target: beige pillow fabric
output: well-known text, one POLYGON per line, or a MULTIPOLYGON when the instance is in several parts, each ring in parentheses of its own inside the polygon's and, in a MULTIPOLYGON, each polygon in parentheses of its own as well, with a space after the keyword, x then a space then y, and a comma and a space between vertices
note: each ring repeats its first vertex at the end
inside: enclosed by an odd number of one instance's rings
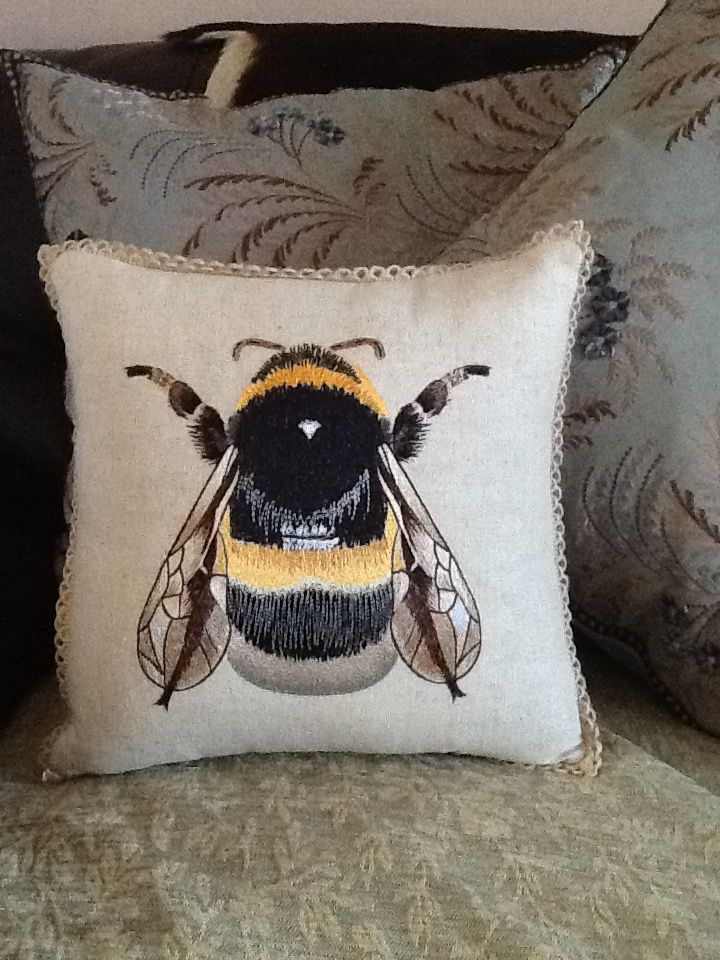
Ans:
POLYGON ((47 289, 59 313, 68 353, 69 405, 75 425, 74 524, 58 620, 60 672, 72 718, 54 739, 48 766, 54 773, 113 772, 207 756, 259 751, 459 752, 595 772, 600 740, 574 654, 569 627, 558 482, 561 423, 570 340, 591 254, 582 225, 574 224, 538 237, 512 256, 464 266, 299 272, 208 263, 91 241, 42 248, 41 258, 47 289))

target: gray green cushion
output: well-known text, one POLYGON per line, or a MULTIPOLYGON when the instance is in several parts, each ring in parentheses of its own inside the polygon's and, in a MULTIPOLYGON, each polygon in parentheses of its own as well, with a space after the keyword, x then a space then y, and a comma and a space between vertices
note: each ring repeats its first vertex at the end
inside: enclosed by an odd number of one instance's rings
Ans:
POLYGON ((585 219, 598 255, 579 334, 570 388, 564 482, 571 584, 576 618, 609 649, 651 674, 678 706, 710 731, 720 733, 720 411, 718 338, 720 194, 717 183, 720 136, 720 40, 718 7, 699 0, 673 0, 627 61, 614 83, 578 120, 565 137, 495 213, 480 220, 443 256, 447 261, 510 247, 545 224, 573 217, 585 219))
MULTIPOLYGON (((56 718, 58 702, 44 689, 0 741, 0 942, 13 960, 106 960, 168 957, 177 960, 389 960, 427 957, 460 960, 627 960, 717 960, 720 931, 720 847, 717 834, 720 798, 620 735, 605 733, 605 767, 594 782, 454 757, 251 756, 54 785, 38 783, 27 761, 56 718)), ((604 713, 597 683, 590 688, 604 713)))
POLYGON ((326 95, 287 97, 229 111, 216 110, 205 99, 165 99, 81 76, 30 58, 8 55, 49 240, 61 241, 74 232, 207 259, 296 267, 426 263, 478 216, 508 195, 612 76, 625 51, 613 48, 592 55, 576 66, 531 69, 437 90, 345 90, 326 95))
POLYGON ((720 739, 689 725, 669 710, 661 692, 635 674, 625 669, 596 645, 583 643, 580 647, 580 657, 592 700, 597 709, 601 727, 628 739, 648 753, 720 796, 720 739))

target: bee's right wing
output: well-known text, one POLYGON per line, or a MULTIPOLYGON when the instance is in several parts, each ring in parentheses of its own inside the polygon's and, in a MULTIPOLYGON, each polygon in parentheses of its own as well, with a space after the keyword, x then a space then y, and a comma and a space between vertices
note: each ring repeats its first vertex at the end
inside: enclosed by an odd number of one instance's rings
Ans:
POLYGON ((230 445, 206 483, 159 571, 139 620, 137 649, 140 664, 147 677, 164 691, 157 703, 167 707, 173 692, 198 685, 212 673, 224 655, 230 636, 230 627, 225 614, 214 599, 210 587, 218 546, 223 540, 217 533, 237 480, 237 449, 230 445))
POLYGON ((392 622, 392 636, 400 656, 416 675, 432 682, 445 682, 454 698, 464 696, 457 682, 472 669, 479 657, 481 645, 480 619, 476 603, 458 563, 408 476, 389 447, 383 444, 379 449, 379 473, 380 481, 399 528, 398 535, 403 568, 394 571, 393 582, 398 585, 396 597, 401 594, 392 622))

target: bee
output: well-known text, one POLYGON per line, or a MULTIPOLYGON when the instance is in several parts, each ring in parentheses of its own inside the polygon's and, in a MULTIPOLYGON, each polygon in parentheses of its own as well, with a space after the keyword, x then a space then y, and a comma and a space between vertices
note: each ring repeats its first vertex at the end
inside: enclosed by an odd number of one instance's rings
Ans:
POLYGON ((464 365, 431 382, 390 421, 382 400, 364 374, 340 355, 341 351, 368 345, 379 359, 386 355, 381 342, 366 337, 324 347, 308 343, 289 347, 251 337, 234 345, 233 359, 252 346, 273 351, 243 391, 226 427, 216 409, 204 403, 191 387, 155 366, 136 365, 125 368, 129 377, 143 377, 164 390, 172 410, 187 422, 190 436, 201 456, 215 466, 160 568, 138 621, 137 650, 141 670, 162 692, 157 703, 167 708, 173 695, 204 682, 226 656, 237 673, 261 687, 287 693, 332 694, 365 688, 385 676, 399 658, 420 678, 447 686, 453 700, 464 695, 457 683, 474 667, 481 649, 481 628, 477 605, 454 556, 402 465, 419 454, 429 425, 444 409, 454 388, 473 377, 489 375, 489 366, 464 365))

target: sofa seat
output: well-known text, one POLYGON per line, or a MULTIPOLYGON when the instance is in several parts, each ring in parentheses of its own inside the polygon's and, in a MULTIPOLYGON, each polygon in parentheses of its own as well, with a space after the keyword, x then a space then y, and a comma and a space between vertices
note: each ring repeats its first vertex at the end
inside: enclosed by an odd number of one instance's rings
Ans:
POLYGON ((428 957, 440 960, 638 960, 716 960, 720 953, 720 742, 675 720, 653 694, 595 651, 586 651, 583 660, 605 734, 604 767, 595 781, 469 758, 326 755, 245 756, 57 784, 39 783, 34 754, 62 709, 52 682, 40 687, 0 738, 0 956, 5 960, 146 960, 151 957, 178 960, 353 960, 428 957))

